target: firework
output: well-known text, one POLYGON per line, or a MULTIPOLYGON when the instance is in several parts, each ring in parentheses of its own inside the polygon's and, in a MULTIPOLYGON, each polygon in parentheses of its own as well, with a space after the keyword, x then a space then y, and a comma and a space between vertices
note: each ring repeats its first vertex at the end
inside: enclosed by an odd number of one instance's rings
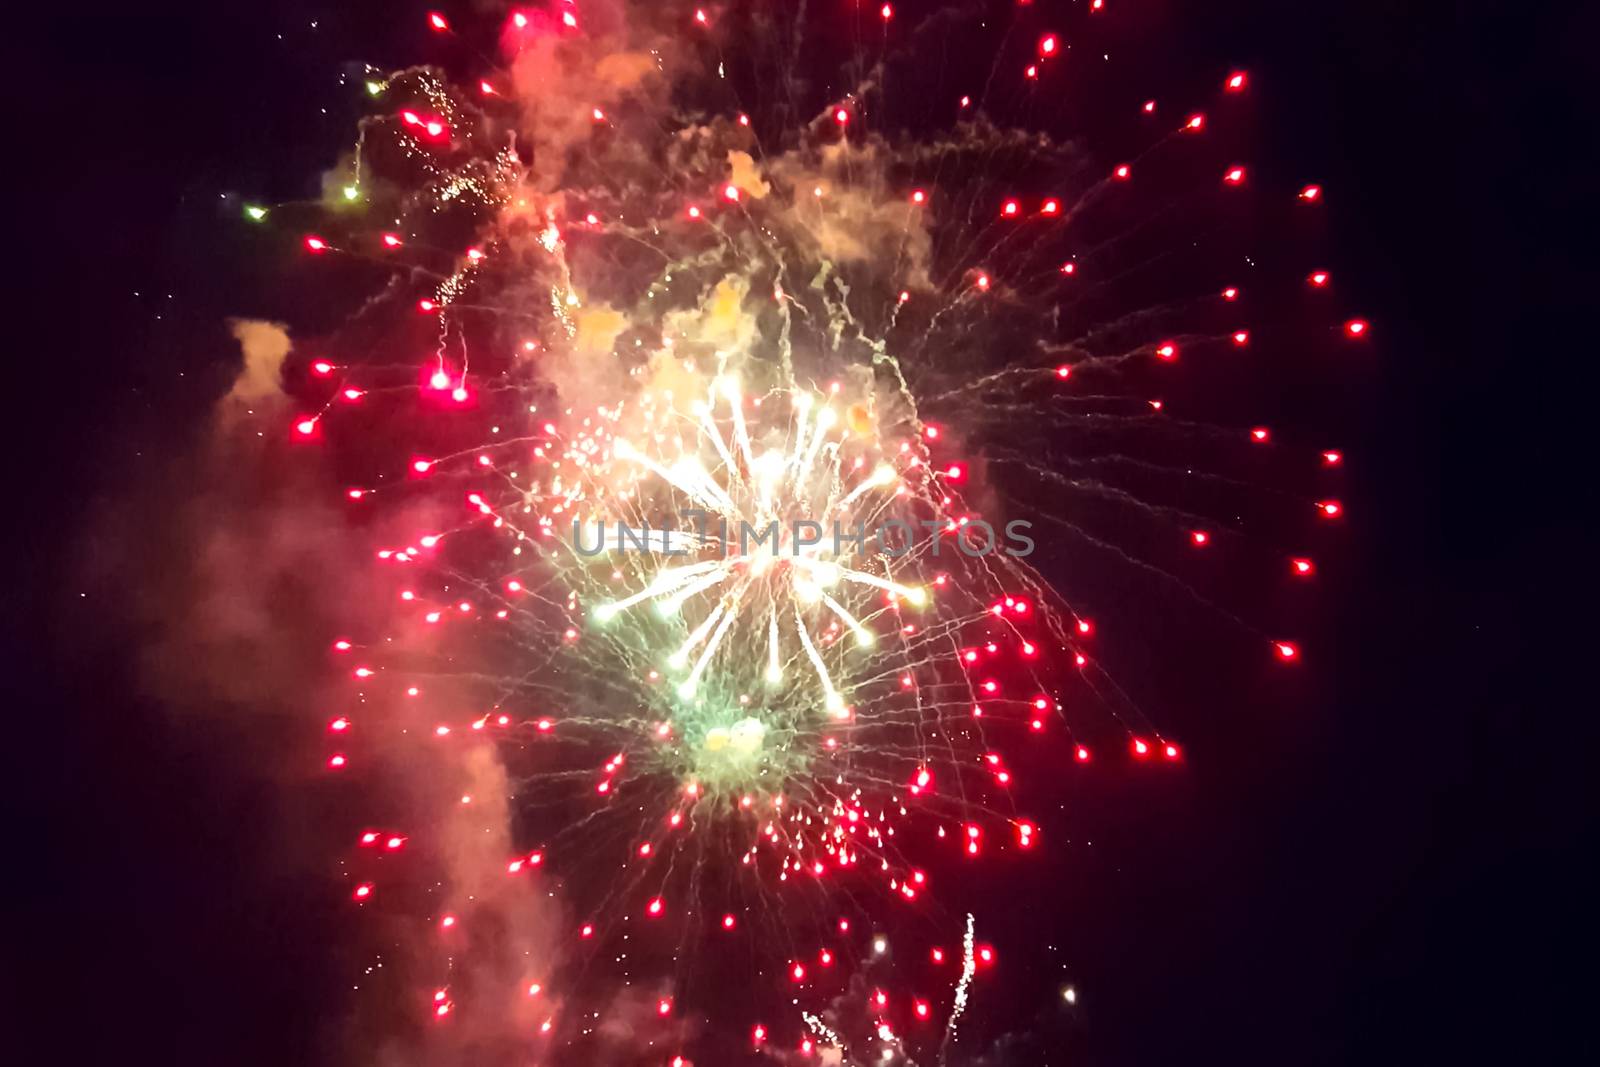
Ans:
MULTIPOLYGON (((1068 768, 1105 754, 1175 763, 1182 749, 1143 718, 1093 656, 1096 624, 1060 594, 1032 553, 1054 530, 1109 544, 1073 502, 1119 510, 1159 545, 1115 550, 1130 565, 1169 575, 1172 552, 1216 552, 1226 526, 1147 492, 1142 474, 1188 461, 1174 449, 1274 448, 1279 436, 1260 424, 1232 430, 1174 419, 1152 385, 1166 370, 1253 346, 1239 287, 1201 270, 1176 293, 1135 284, 1164 201, 1127 197, 1164 168, 1213 197, 1246 196, 1258 181, 1247 164, 1196 160, 1197 144, 1226 117, 1186 111, 1132 163, 1100 160, 1077 144, 1000 125, 968 87, 950 92, 941 133, 893 132, 892 75, 915 62, 918 27, 885 4, 882 46, 854 88, 798 117, 743 108, 720 74, 750 28, 722 9, 664 12, 561 3, 517 10, 496 30, 503 69, 374 71, 364 85, 374 107, 337 179, 334 205, 294 234, 309 258, 375 272, 385 286, 305 363, 304 410, 289 432, 340 457, 353 519, 375 535, 373 563, 397 604, 389 631, 341 636, 334 645, 363 704, 391 706, 406 738, 364 749, 358 711, 334 719, 329 768, 347 775, 400 744, 459 745, 462 764, 488 759, 502 770, 503 900, 560 898, 563 932, 535 958, 501 968, 505 989, 473 989, 481 1013, 504 1013, 527 1048, 567 1048, 606 1035, 594 1005, 654 1018, 661 1063, 687 1056, 686 1004, 703 1003, 708 962, 732 939, 752 944, 771 1013, 735 1021, 741 1043, 857 1062, 948 1056, 994 952, 966 921, 959 972, 941 976, 893 961, 894 916, 927 906, 932 860, 1036 849, 1044 834, 1020 809, 1006 746, 1041 738, 1068 768), (632 1002, 606 986, 659 989, 632 1002)), ((1045 26, 1014 75, 1019 90, 1052 78, 1073 51, 1073 34, 1045 26)), ((471 932, 477 897, 457 884, 428 913, 437 937, 471 932)), ((427 1007, 442 1026, 473 1007, 445 981, 427 1007)), ((369 829, 357 847, 398 852, 421 834, 369 829)), ((1366 344, 1371 326, 1329 308, 1329 334, 1366 344)), ((1250 632, 1265 660, 1298 661, 1296 642, 1250 632)), ((250 223, 292 226, 293 205, 250 206, 250 223)), ((1286 550, 1279 564, 1293 581, 1315 575, 1312 559, 1286 550)), ((428 14, 439 38, 471 32, 458 14, 428 14)), ((382 907, 386 886, 376 877, 353 890, 361 907, 382 907)), ((1219 97, 1255 91, 1246 72, 1223 72, 1219 97)), ((1323 190, 1281 191, 1292 210, 1317 210, 1323 190)), ((1310 498, 1305 513, 1342 519, 1338 500, 1310 498)), ((1130 119, 1159 122, 1151 101, 1130 105, 1130 119)))

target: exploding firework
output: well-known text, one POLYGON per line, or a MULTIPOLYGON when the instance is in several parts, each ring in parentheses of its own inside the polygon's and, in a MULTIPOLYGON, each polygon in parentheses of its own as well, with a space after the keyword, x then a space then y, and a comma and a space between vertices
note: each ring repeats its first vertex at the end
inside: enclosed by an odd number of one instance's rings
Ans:
MULTIPOLYGON (((475 1011, 521 1052, 572 1058, 590 1044, 626 1042, 667 1063, 727 1034, 774 1057, 828 1055, 836 1062, 944 1061, 993 949, 929 902, 934 862, 1037 847, 1042 831, 1021 809, 1006 747, 1039 739, 1065 767, 1104 757, 1179 761, 1181 747, 1147 722, 1092 655, 1097 627, 1052 581, 1074 544, 1112 550, 1124 565, 1171 576, 1174 553, 1212 551, 1233 532, 1164 493, 1161 473, 1278 442, 1267 427, 1221 428, 1175 419, 1157 390, 1172 366, 1233 357, 1257 343, 1240 289, 1190 253, 1209 232, 1202 204, 1246 195, 1253 171, 1200 150, 1217 118, 1134 102, 1147 142, 1129 163, 997 119, 1069 60, 1074 35, 1042 25, 1026 57, 1002 51, 989 80, 996 114, 967 86, 909 120, 890 85, 921 83, 918 44, 964 23, 948 12, 915 27, 891 7, 849 93, 743 108, 727 67, 731 49, 765 47, 788 31, 724 8, 625 12, 607 4, 521 8, 491 31, 506 65, 454 73, 431 65, 365 79, 372 107, 336 185, 336 203, 297 232, 306 255, 379 281, 375 295, 308 359, 291 435, 325 448, 348 475, 351 522, 372 530, 378 579, 398 605, 387 630, 337 639, 357 708, 385 707, 386 741, 365 739, 360 709, 334 719, 328 767, 348 776, 411 745, 455 746, 460 766, 495 764, 500 797, 463 793, 430 847, 447 854, 489 804, 505 889, 450 883, 395 891, 447 941, 426 1009, 443 1026, 475 1011), (492 968, 503 987, 460 980, 462 945, 491 891, 501 907, 558 908, 550 942, 492 968), (924 947, 922 970, 889 949, 907 909, 962 948, 924 947), (738 945, 752 992, 725 997, 726 965, 738 945)), ((1264 659, 1299 660, 1296 642, 1243 628, 1264 659)), ((366 830, 357 847, 400 853, 420 832, 366 830)), ((1369 324, 1328 311, 1328 334, 1366 344, 1369 324)), ((350 891, 362 908, 385 907, 386 884, 374 875, 350 891)), ((1326 521, 1343 515, 1336 499, 1279 494, 1326 521)), ((285 226, 304 209, 250 206, 249 221, 285 226)), ((1282 191, 1286 210, 1316 210, 1321 188, 1282 191)), ((1312 560, 1288 551, 1278 557, 1290 581, 1314 575, 1312 560)), ((427 22, 442 39, 474 31, 437 12, 427 22)), ((1223 99, 1251 89, 1233 70, 1217 81, 1223 99)), ((1087 40, 1102 4, 1075 20, 1087 40)))

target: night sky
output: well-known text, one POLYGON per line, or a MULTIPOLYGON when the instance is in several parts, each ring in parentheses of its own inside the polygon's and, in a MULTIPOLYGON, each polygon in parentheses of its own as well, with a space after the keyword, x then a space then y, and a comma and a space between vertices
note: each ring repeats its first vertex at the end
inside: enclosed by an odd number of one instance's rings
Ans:
MULTIPOLYGON (((992 935, 1049 941, 1085 1002, 1069 1024, 1071 1060, 1021 1051, 1003 1064, 1584 1062, 1597 1052, 1585 1005, 1593 992, 1593 888, 1578 842, 1592 827, 1593 686, 1566 678, 1592 628, 1580 589, 1594 541, 1586 521, 1586 367, 1592 360, 1593 263, 1577 232, 1592 212, 1590 54, 1599 24, 1554 4, 1124 0, 1145 9, 1127 48, 1184 69, 1249 68, 1255 86, 1253 166, 1318 181, 1329 191, 1322 245, 1344 291, 1376 331, 1339 394, 1300 399, 1297 421, 1340 435, 1348 516, 1331 581, 1301 639, 1316 652, 1290 685, 1172 652, 1191 688, 1186 705, 1149 710, 1185 740, 1186 764, 1173 775, 1076 780, 1064 797, 1099 850, 1054 859, 1000 893, 992 935)), ((28 276, 9 302, 24 335, 11 345, 14 562, 9 603, 13 791, 7 883, 24 897, 9 913, 23 962, 6 969, 5 1002, 52 1063, 282 1064, 366 1063, 347 988, 356 959, 330 857, 348 844, 323 817, 335 793, 282 790, 281 766, 315 748, 283 687, 226 715, 174 712, 187 697, 148 684, 145 654, 182 621, 157 617, 138 593, 182 562, 162 523, 182 508, 207 414, 238 368, 225 319, 246 314, 326 327, 348 308, 341 296, 285 284, 294 264, 238 223, 239 196, 306 198, 347 140, 360 101, 335 83, 345 63, 395 67, 425 56, 421 4, 215 4, 176 14, 132 6, 32 10, 11 26, 11 122, 13 263, 28 276)), ((1062 971, 1007 974, 993 995, 1027 1004, 1060 984, 1062 971)))

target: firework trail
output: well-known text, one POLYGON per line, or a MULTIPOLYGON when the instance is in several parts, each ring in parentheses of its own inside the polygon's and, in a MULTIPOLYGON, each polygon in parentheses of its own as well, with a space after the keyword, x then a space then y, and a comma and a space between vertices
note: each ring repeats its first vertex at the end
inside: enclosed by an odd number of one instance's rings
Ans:
MULTIPOLYGON (((958 975, 926 930, 952 928, 929 893, 935 859, 1035 848, 1041 830, 1020 812, 1006 746, 1047 744, 1067 767, 1105 756, 1177 761, 1182 755, 1097 663, 1095 624, 1052 583, 1060 542, 1086 547, 1198 597, 1174 560, 1243 536, 1165 490, 1162 478, 1217 458, 1199 480, 1223 499, 1242 487, 1228 457, 1276 443, 1267 427, 1223 428, 1177 418, 1157 391, 1176 366, 1229 358, 1256 343, 1242 291, 1192 251, 1214 235, 1204 203, 1247 193, 1249 168, 1208 157, 1205 137, 1249 78, 1222 74, 1218 116, 1134 102, 1145 145, 1124 163, 990 115, 1028 109, 1107 13, 1098 1, 1061 15, 1062 29, 1021 7, 984 80, 911 108, 893 87, 928 83, 921 50, 979 16, 951 10, 911 22, 885 4, 855 44, 842 93, 802 85, 794 56, 806 24, 743 10, 561 3, 517 8, 496 28, 428 16, 442 50, 474 57, 366 78, 371 107, 324 209, 251 205, 248 220, 296 234, 315 269, 343 271, 374 294, 289 372, 305 408, 290 433, 327 451, 395 606, 387 626, 333 643, 352 680, 351 709, 331 719, 329 770, 377 777, 422 745, 442 767, 426 829, 369 827, 355 841, 353 900, 430 933, 413 967, 438 979, 407 994, 435 1023, 426 1040, 491 1061, 680 1063, 741 1045, 780 1062, 945 1062, 995 947, 978 944, 968 915, 958 975), (727 71, 757 52, 782 72, 747 106, 727 71), (891 951, 890 932, 913 925, 920 953, 891 951), (417 851, 412 872, 362 857, 417 851)), ((1300 648, 1217 606, 1266 657, 1295 661, 1300 648)), ((1270 501, 1333 520, 1339 502, 1278 491, 1270 501)), ((1317 210, 1320 188, 1274 193, 1285 210, 1317 210)), ((1273 551, 1290 581, 1314 574, 1310 558, 1273 551)), ((1367 323, 1330 319, 1329 332, 1365 340, 1367 323)))

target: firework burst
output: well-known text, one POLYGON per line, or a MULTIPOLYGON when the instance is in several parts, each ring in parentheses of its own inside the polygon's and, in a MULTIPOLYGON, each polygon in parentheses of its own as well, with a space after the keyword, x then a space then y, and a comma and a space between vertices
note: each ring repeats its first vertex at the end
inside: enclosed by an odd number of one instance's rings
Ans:
MULTIPOLYGON (((948 1056, 983 969, 997 958, 967 919, 959 975, 895 965, 886 932, 904 907, 955 930, 926 900, 930 849, 968 858, 1037 846, 1041 827, 1020 813, 1005 746, 1041 736, 1066 766, 1092 761, 1107 736, 1135 760, 1179 761, 1180 746, 1151 727, 1091 654, 1096 625, 1060 594, 1030 553, 1054 528, 1174 580, 1171 552, 1209 550, 1226 529, 1151 490, 1151 477, 1201 454, 1277 443, 1266 426, 1232 430, 1172 419, 1155 385, 1170 367, 1251 348, 1239 287, 1204 270, 1164 288, 1145 275, 1194 232, 1196 198, 1243 196, 1252 170, 1192 158, 1211 121, 1189 111, 1127 164, 989 118, 971 96, 951 92, 942 132, 893 132, 891 83, 914 64, 918 37, 951 24, 945 15, 878 49, 850 90, 797 117, 786 107, 745 112, 723 79, 725 50, 762 39, 732 11, 650 12, 564 3, 516 11, 497 32, 507 65, 454 80, 432 67, 369 78, 374 107, 339 178, 339 203, 298 237, 314 260, 344 260, 383 282, 369 302, 309 361, 294 436, 326 445, 357 481, 345 491, 399 605, 389 631, 337 640, 364 703, 397 707, 402 733, 504 767, 509 880, 541 879, 545 889, 505 890, 561 899, 567 934, 476 1000, 486 1014, 515 992, 515 1037, 550 1050, 605 1039, 604 1012, 628 1012, 618 985, 662 990, 632 1006, 660 1026, 650 1054, 691 1038, 684 1005, 726 1024, 704 1001, 711 947, 752 934, 772 1016, 740 1021, 741 1041, 854 1062, 948 1056), (1160 546, 1123 545, 1075 509, 1113 508, 1160 546), (1123 188, 1167 168, 1142 207, 1123 188), (1009 177, 1041 190, 1027 195, 998 188, 1009 177)), ((1022 87, 1054 75, 1071 39, 1046 27, 1014 76, 1022 87)), ((446 883, 432 924, 453 939, 473 925, 474 897, 446 883)), ((329 767, 345 774, 364 759, 355 714, 335 719, 329 767)), ((1298 644, 1245 628, 1267 659, 1298 660, 1298 644)), ((459 1012, 448 976, 429 1007, 441 1022, 459 1012)), ((362 880, 352 894, 361 906, 382 906, 382 881, 362 880)), ((382 851, 408 835, 367 831, 358 845, 382 851)), ((1330 332, 1366 344, 1369 324, 1353 318, 1330 332)), ((1294 581, 1315 574, 1309 557, 1283 553, 1294 581)), ((1283 199, 1311 211, 1323 192, 1311 185, 1283 199)), ((1306 513, 1337 520, 1337 500, 1311 498, 1306 513)), ((468 31, 437 12, 428 22, 443 37, 468 31)), ((1220 80, 1224 98, 1250 88, 1237 70, 1220 80)), ((908 20, 885 5, 884 35, 908 20)), ((1154 100, 1129 110, 1153 122, 1154 100)))

